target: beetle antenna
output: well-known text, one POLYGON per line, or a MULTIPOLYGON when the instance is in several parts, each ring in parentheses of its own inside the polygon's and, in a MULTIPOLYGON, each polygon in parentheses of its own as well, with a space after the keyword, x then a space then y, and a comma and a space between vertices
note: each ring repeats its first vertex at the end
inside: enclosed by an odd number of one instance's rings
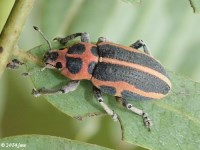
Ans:
POLYGON ((46 38, 42 32, 37 26, 33 26, 34 29, 39 32, 46 41, 51 51, 51 49, 52 49, 50 41, 46 38))

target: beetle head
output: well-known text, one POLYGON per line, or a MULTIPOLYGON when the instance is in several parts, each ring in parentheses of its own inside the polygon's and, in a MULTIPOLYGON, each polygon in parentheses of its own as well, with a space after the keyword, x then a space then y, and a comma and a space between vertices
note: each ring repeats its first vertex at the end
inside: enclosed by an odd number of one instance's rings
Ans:
POLYGON ((50 41, 47 39, 39 28, 35 26, 33 26, 34 29, 39 32, 46 41, 49 47, 50 51, 46 52, 43 58, 43 60, 42 60, 45 65, 46 66, 42 69, 40 70, 44 70, 45 68, 54 69, 62 70, 66 63, 65 62, 66 60, 65 55, 67 51, 67 48, 62 48, 58 50, 50 50, 52 49, 50 41))
POLYGON ((45 68, 54 69, 62 70, 63 66, 62 53, 60 51, 56 50, 53 50, 46 52, 43 58, 43 63, 45 64, 45 68))

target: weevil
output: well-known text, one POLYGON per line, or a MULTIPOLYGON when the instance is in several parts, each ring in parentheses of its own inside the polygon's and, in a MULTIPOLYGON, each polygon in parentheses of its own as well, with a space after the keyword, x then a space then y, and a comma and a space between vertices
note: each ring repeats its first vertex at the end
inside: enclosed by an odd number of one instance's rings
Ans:
POLYGON ((35 97, 48 94, 59 94, 71 92, 76 90, 81 80, 89 80, 93 85, 94 96, 99 103, 108 115, 110 115, 114 121, 118 121, 118 116, 104 101, 102 94, 103 93, 115 96, 118 101, 120 101, 123 106, 134 113, 142 116, 145 125, 149 130, 152 125, 152 122, 148 116, 148 114, 142 110, 135 107, 126 100, 145 100, 160 99, 166 96, 169 92, 171 88, 171 83, 167 74, 163 66, 155 59, 150 54, 148 48, 143 40, 139 40, 129 46, 125 46, 108 41, 106 38, 102 37, 99 38, 96 44, 90 43, 89 33, 83 32, 72 34, 64 38, 55 38, 60 44, 64 45, 71 40, 80 37, 81 41, 70 46, 59 49, 52 50, 50 43, 45 37, 38 27, 34 27, 34 29, 40 32, 49 45, 50 51, 46 52, 43 58, 43 62, 46 68, 51 69, 58 69, 62 75, 70 79, 70 82, 66 85, 56 90, 54 90, 43 88, 37 90, 33 89, 33 94, 35 97), (143 51, 138 50, 142 47, 143 51))

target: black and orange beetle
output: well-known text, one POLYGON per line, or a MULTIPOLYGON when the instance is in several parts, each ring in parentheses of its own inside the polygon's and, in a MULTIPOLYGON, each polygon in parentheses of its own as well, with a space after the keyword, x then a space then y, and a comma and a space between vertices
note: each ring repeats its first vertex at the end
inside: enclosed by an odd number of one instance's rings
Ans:
MULTIPOLYGON (((116 121, 118 120, 117 115, 103 102, 102 93, 104 93, 112 95, 122 102, 123 106, 135 113, 143 117, 144 123, 148 129, 152 124, 151 120, 148 117, 147 113, 135 107, 131 104, 127 102, 127 99, 144 100, 159 99, 165 97, 171 89, 171 83, 165 70, 161 64, 150 55, 147 47, 143 41, 139 40, 128 47, 129 46, 124 46, 110 42, 106 38, 100 37, 96 44, 89 43, 89 35, 84 32, 82 33, 76 33, 63 38, 54 38, 59 42, 64 45, 70 40, 72 40, 77 37, 81 37, 81 42, 76 43, 70 47, 57 50, 50 50, 44 56, 43 61, 45 65, 45 68, 60 70, 61 74, 72 80, 67 85, 57 90, 49 90, 44 88, 37 90, 33 88, 33 95, 37 97, 38 96, 48 94, 56 94, 67 93, 75 90, 78 86, 81 80, 90 80, 92 83, 95 97, 105 111, 116 121), (137 50, 143 46, 144 52, 137 50)), ((34 29, 38 30, 42 35, 44 37, 43 33, 35 26, 34 29)), ((50 43, 47 39, 50 49, 51 49, 50 43)))

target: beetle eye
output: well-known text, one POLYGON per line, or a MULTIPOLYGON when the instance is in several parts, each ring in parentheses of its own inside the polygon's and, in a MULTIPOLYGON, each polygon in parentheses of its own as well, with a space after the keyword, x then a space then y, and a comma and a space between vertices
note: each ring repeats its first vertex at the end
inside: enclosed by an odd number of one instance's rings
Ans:
POLYGON ((56 65, 57 70, 58 69, 62 68, 62 63, 61 62, 57 62, 56 65))

